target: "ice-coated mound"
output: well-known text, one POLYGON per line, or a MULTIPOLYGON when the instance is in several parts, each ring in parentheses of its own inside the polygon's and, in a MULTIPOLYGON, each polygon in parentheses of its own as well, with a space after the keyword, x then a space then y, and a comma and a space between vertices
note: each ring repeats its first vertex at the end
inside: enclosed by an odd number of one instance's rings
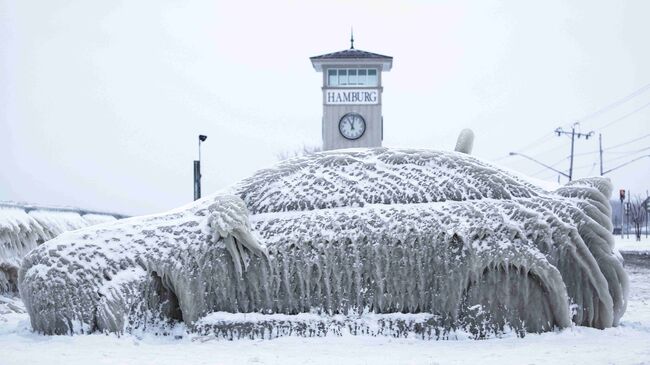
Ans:
POLYGON ((64 234, 28 253, 19 274, 19 287, 34 330, 49 334, 132 331, 160 320, 185 322, 191 330, 239 336, 291 333, 318 335, 341 332, 381 334, 430 333, 466 328, 476 333, 498 332, 510 327, 519 331, 540 332, 575 324, 603 328, 617 325, 626 308, 627 279, 610 233, 610 180, 600 178, 577 180, 551 193, 463 152, 381 149, 332 151, 285 161, 272 168, 259 171, 232 188, 162 215, 133 218, 64 234), (368 318, 379 318, 376 324, 366 326, 368 318))
POLYGON ((17 292, 17 280, 18 272, 23 256, 38 245, 59 235, 64 232, 86 227, 92 225, 117 220, 113 216, 100 214, 83 214, 71 211, 43 210, 33 209, 28 211, 22 206, 16 203, 8 204, 0 203, 0 293, 13 294, 17 292))

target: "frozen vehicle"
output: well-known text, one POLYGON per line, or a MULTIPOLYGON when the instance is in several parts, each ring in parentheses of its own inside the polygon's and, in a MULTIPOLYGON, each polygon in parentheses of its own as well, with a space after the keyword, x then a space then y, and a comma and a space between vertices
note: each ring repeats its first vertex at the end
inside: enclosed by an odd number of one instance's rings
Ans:
MULTIPOLYGON (((439 338, 455 330, 469 330, 478 337, 512 328, 521 333, 547 331, 575 324, 600 328, 616 326, 626 307, 628 285, 621 258, 615 248, 611 230, 609 197, 613 187, 604 177, 577 180, 550 192, 515 175, 465 153, 427 150, 377 148, 323 152, 284 161, 271 168, 261 170, 229 189, 160 215, 132 218, 63 234, 28 253, 19 272, 19 289, 35 330, 47 334, 133 331, 164 323, 184 322, 189 330, 228 338, 251 337, 273 337, 289 334, 316 336, 346 332, 397 336, 413 334, 426 338, 439 338)), ((472 149, 461 145, 457 150, 468 152, 472 149)))

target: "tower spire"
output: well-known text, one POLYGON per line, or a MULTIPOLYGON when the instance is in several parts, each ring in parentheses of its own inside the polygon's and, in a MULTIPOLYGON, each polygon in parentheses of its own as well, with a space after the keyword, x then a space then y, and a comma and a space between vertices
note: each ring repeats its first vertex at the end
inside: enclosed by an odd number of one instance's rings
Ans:
POLYGON ((354 42, 353 29, 351 26, 351 36, 350 40, 351 44, 350 49, 354 49, 354 42))

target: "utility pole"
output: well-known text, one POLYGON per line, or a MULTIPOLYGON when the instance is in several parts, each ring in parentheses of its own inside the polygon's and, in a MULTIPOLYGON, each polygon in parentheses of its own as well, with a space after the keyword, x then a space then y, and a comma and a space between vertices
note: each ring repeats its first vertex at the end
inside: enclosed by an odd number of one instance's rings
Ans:
POLYGON ((637 157, 633 159, 615 167, 607 170, 605 172, 603 165, 603 157, 602 138, 602 134, 599 134, 599 143, 600 165, 600 176, 603 176, 622 167, 626 166, 641 159, 650 157, 650 155, 646 155, 637 157))
POLYGON ((599 133, 599 146, 600 164, 600 176, 603 176, 603 156, 602 139, 602 135, 603 134, 599 133))
POLYGON ((572 126, 571 139, 570 165, 569 172, 569 181, 572 181, 573 173, 574 153, 575 133, 575 125, 573 128, 572 126))
POLYGON ((579 138, 584 136, 586 140, 595 133, 591 131, 587 134, 574 131, 579 124, 577 121, 572 127, 571 132, 565 131, 560 127, 556 128, 555 132, 558 136, 567 135, 571 135, 571 148, 570 161, 569 175, 568 177, 571 182, 573 175, 574 153, 575 138, 579 138))

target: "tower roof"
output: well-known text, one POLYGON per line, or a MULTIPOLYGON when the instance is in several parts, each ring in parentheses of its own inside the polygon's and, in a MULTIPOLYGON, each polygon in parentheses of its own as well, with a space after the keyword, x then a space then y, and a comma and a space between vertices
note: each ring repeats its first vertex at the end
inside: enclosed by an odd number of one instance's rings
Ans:
POLYGON ((341 59, 371 59, 392 60, 392 57, 374 53, 352 48, 345 50, 311 57, 310 60, 318 60, 341 59))
POLYGON ((311 57, 310 58, 314 68, 318 71, 322 71, 322 64, 348 64, 352 61, 357 61, 353 63, 359 63, 358 61, 364 61, 369 64, 376 64, 381 65, 383 71, 389 71, 392 66, 392 57, 352 48, 344 50, 311 57))

